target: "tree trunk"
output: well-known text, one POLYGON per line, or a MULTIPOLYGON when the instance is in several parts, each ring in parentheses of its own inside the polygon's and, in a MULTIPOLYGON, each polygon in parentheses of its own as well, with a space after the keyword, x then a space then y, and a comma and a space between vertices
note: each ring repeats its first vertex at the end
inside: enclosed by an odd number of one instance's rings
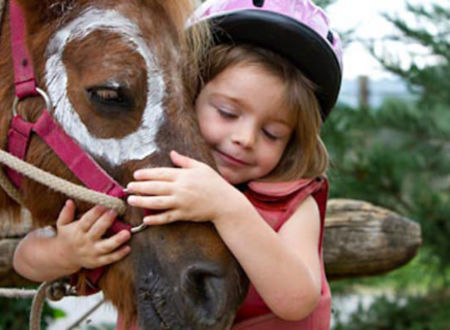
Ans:
MULTIPOLYGON (((363 201, 340 199, 333 199, 328 202, 328 209, 326 218, 324 240, 324 259, 327 276, 329 280, 380 274, 397 268, 411 260, 417 252, 421 244, 421 233, 419 225, 391 211, 373 205, 363 201)), ((29 222, 25 222, 25 228, 0 226, 0 233, 7 233, 0 241, 0 286, 18 286, 32 283, 17 275, 12 268, 12 257, 16 246, 21 237, 30 229, 29 222)))

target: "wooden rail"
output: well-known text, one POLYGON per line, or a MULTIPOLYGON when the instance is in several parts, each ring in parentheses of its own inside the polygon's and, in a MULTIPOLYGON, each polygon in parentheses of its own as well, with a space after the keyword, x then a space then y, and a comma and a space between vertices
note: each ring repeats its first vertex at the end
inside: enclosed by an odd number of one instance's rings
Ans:
MULTIPOLYGON (((327 275, 330 280, 337 279, 381 274, 397 268, 405 264, 415 256, 422 242, 420 226, 416 223, 391 211, 373 205, 363 201, 340 199, 331 199, 328 203, 324 240, 324 258, 327 275)), ((10 225, 4 217, 0 229, 0 286, 21 286, 30 283, 15 273, 12 268, 12 257, 17 243, 30 229, 29 219, 20 224, 10 225)), ((24 212, 24 220, 29 218, 24 212)))

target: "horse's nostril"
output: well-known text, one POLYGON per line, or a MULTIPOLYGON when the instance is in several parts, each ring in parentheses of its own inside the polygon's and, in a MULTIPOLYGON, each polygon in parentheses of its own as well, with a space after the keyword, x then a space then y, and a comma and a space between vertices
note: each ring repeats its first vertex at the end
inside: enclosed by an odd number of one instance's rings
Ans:
POLYGON ((192 305, 196 311, 197 316, 202 322, 214 324, 219 319, 222 317, 225 311, 225 300, 224 293, 226 292, 225 287, 225 283, 222 271, 215 265, 204 263, 198 263, 189 266, 182 274, 181 281, 181 286, 187 303, 192 305))

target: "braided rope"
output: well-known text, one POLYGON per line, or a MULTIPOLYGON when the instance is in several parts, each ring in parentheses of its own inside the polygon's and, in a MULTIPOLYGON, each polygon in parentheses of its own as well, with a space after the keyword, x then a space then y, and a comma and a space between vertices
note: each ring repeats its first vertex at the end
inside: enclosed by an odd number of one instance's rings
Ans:
POLYGON ((21 298, 25 299, 29 298, 33 298, 37 291, 36 290, 20 289, 10 289, 0 288, 0 296, 6 298, 21 298))
POLYGON ((50 283, 48 282, 43 282, 38 288, 36 293, 33 298, 31 310, 30 312, 29 327, 30 330, 40 330, 40 322, 43 308, 46 297, 47 287, 49 287, 50 283))
POLYGON ((10 181, 3 171, 3 170, 0 169, 0 187, 18 204, 23 206, 23 202, 19 192, 18 191, 15 187, 10 181))
POLYGON ((40 169, 0 149, 0 162, 22 174, 38 182, 75 199, 78 199, 93 204, 101 205, 114 210, 120 215, 124 214, 126 207, 125 203, 120 199, 101 193, 94 191, 61 178, 40 169))
POLYGON ((42 283, 35 292, 33 299, 30 313, 29 324, 29 330, 40 330, 40 321, 42 317, 42 312, 45 301, 47 299, 54 301, 58 301, 67 296, 72 295, 76 295, 74 288, 69 285, 63 278, 58 280, 50 281, 42 283))
MULTIPOLYGON (((100 193, 91 190, 60 178, 50 173, 44 171, 17 158, 0 149, 0 162, 40 183, 74 198, 86 201, 90 203, 100 204, 112 209, 116 210, 119 214, 123 214, 125 210, 125 204, 122 200, 100 193)), ((30 314, 29 327, 30 330, 40 330, 40 320, 42 316, 42 311, 45 300, 52 285, 52 282, 43 282, 37 291, 33 290, 0 289, 0 296, 29 298, 33 295, 33 300, 30 314)), ((2 181, 2 177, 5 178, 4 172, 0 170, 0 186, 11 195, 18 194, 18 192, 8 179, 2 181), (13 187, 8 191, 8 185, 13 187)), ((142 224, 132 228, 130 233, 135 234, 140 232, 147 228, 147 224, 142 224)), ((84 315, 83 319, 89 315, 104 302, 100 302, 84 315)))

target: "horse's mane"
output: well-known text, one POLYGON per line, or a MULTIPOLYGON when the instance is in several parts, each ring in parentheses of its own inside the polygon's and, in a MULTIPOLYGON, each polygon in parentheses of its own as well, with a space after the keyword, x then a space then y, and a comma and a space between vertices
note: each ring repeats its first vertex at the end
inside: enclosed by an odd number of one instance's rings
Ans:
POLYGON ((187 28, 186 23, 188 19, 194 11, 196 3, 193 0, 177 1, 158 0, 165 3, 169 12, 172 12, 175 16, 173 17, 174 21, 178 21, 181 35, 182 35, 181 44, 185 54, 185 62, 183 67, 184 73, 184 79, 188 94, 191 96, 191 100, 193 103, 198 91, 200 84, 200 65, 204 60, 212 40, 209 27, 206 22, 196 24, 187 28))
POLYGON ((192 104, 198 91, 198 86, 200 86, 199 74, 200 70, 200 63, 202 63, 208 50, 212 40, 208 24, 204 22, 187 28, 187 21, 194 11, 199 1, 194 0, 147 0, 148 5, 155 5, 163 9, 170 21, 177 35, 179 43, 180 51, 184 54, 183 73, 184 84, 187 90, 187 94, 192 104))

